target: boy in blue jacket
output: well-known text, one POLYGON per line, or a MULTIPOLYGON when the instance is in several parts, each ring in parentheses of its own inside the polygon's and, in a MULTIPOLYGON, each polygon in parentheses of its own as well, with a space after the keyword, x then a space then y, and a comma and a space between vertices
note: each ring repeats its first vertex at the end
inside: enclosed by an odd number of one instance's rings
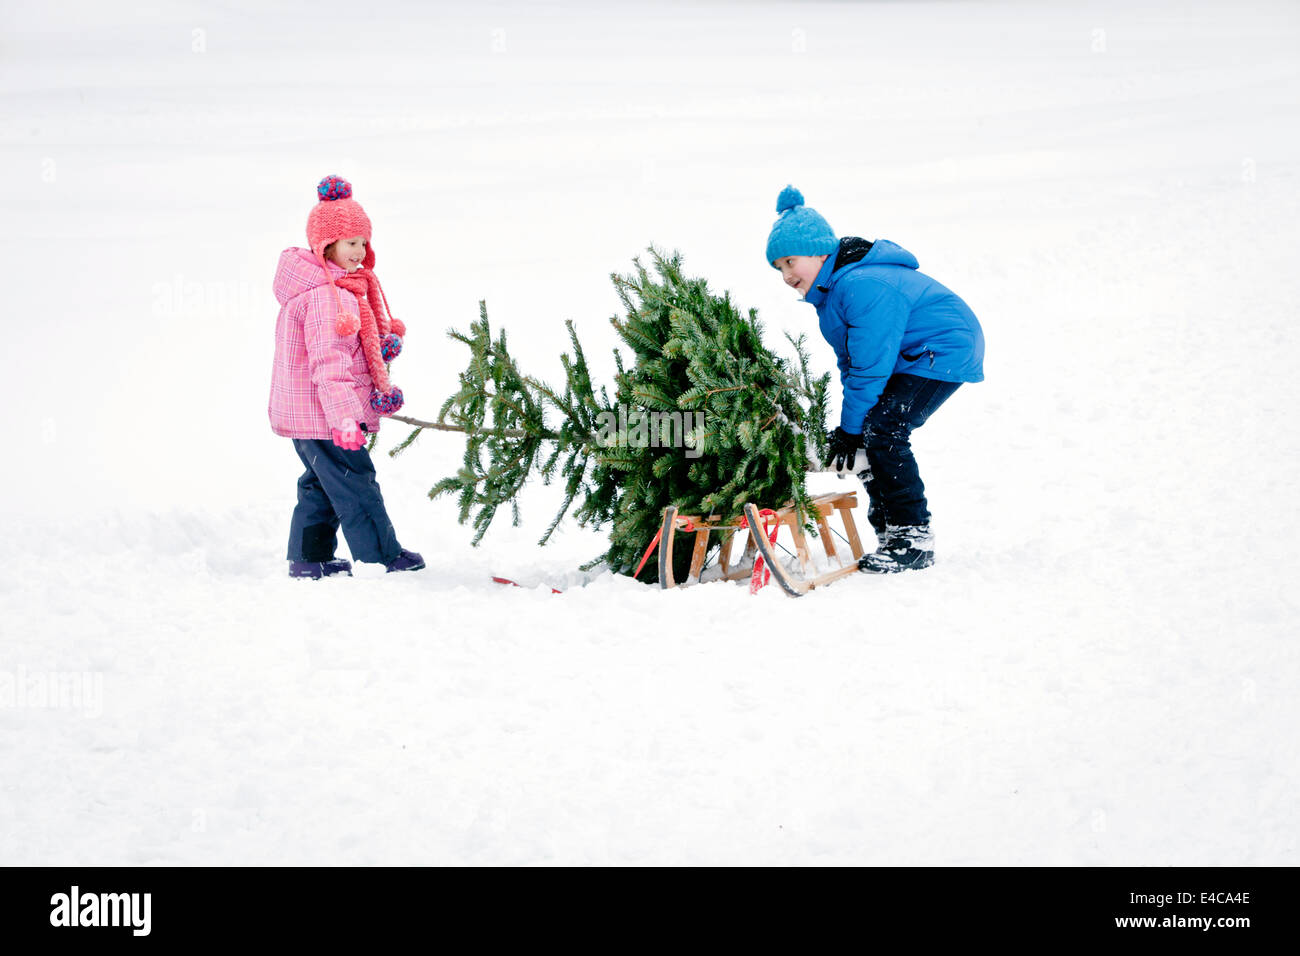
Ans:
POLYGON ((864 449, 868 468, 858 472, 869 497, 868 517, 878 537, 879 549, 858 561, 861 571, 883 574, 933 565, 933 539, 923 485, 910 445, 910 435, 964 382, 983 381, 984 334, 973 312, 957 295, 921 272, 913 254, 886 239, 870 242, 856 237, 838 238, 822 216, 806 205, 799 190, 787 185, 778 198, 779 217, 769 234, 766 259, 816 309, 821 333, 836 353, 843 391, 840 425, 827 435, 830 448, 826 464, 841 473, 853 467, 858 449, 864 449))

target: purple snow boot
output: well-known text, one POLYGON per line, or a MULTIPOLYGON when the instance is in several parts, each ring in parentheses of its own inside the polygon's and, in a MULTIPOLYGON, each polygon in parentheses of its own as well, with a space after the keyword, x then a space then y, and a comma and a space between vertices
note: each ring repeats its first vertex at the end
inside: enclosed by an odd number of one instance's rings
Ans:
POLYGON ((397 557, 386 564, 386 571, 389 573, 401 571, 414 571, 424 569, 426 565, 422 557, 417 553, 402 549, 397 557))
POLYGON ((335 574, 343 573, 352 577, 352 567, 349 561, 337 559, 326 562, 316 562, 296 561, 290 562, 289 577, 296 578, 318 579, 335 574))

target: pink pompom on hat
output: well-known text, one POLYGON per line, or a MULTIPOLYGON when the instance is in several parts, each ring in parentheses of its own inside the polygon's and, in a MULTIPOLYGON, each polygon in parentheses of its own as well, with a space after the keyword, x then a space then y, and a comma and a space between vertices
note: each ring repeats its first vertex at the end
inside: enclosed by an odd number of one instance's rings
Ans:
POLYGON ((371 221, 360 204, 352 198, 352 186, 346 179, 330 175, 321 180, 317 188, 319 201, 308 216, 307 235, 310 246, 335 291, 340 311, 335 326, 338 335, 347 336, 359 333, 364 355, 375 387, 370 399, 371 405, 382 415, 391 415, 402 407, 403 393, 389 382, 386 363, 397 358, 407 329, 402 321, 392 317, 380 283, 373 271, 375 255, 371 240, 372 228, 371 221), (324 256, 324 249, 331 243, 359 236, 366 240, 366 250, 361 267, 346 276, 335 279, 324 256), (344 308, 338 291, 341 286, 357 296, 360 316, 354 315, 344 308))

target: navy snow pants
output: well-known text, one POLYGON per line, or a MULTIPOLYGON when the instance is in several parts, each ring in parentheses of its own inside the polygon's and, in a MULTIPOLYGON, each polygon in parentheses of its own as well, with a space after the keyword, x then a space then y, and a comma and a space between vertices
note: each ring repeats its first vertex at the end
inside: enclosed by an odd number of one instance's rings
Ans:
POLYGON ((365 449, 350 451, 340 448, 330 440, 295 439, 292 444, 307 469, 297 482, 298 499, 292 517, 287 556, 290 561, 324 562, 334 559, 338 530, 341 525, 354 561, 388 563, 396 558, 401 550, 383 501, 372 460, 365 449))
POLYGON ((956 390, 961 384, 899 373, 891 376, 878 400, 864 418, 863 441, 870 470, 859 473, 869 496, 868 520, 879 535, 888 526, 921 526, 929 524, 930 516, 918 467, 910 445, 911 432, 922 425, 956 390))

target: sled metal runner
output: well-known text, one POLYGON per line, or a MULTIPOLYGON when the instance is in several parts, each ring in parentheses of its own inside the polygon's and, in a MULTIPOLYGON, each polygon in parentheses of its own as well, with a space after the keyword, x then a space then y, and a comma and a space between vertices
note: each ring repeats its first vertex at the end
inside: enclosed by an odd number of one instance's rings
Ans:
POLYGON ((761 555, 773 578, 787 595, 797 597, 858 571, 857 562, 863 550, 852 512, 857 506, 856 492, 850 491, 820 496, 811 500, 817 511, 818 534, 827 558, 833 563, 839 563, 829 519, 838 512, 852 556, 852 562, 817 575, 805 535, 793 503, 788 503, 767 518, 787 530, 794 545, 799 571, 793 570, 780 560, 777 549, 764 532, 764 517, 752 502, 744 506, 744 517, 729 523, 718 523, 717 515, 707 518, 680 515, 672 505, 664 510, 658 550, 659 586, 664 589, 677 587, 672 568, 673 545, 677 531, 696 534, 687 584, 700 581, 709 547, 710 535, 716 531, 721 537, 719 560, 722 580, 741 580, 750 578, 755 557, 761 555), (748 534, 744 550, 738 564, 730 564, 733 536, 747 524, 748 534))

